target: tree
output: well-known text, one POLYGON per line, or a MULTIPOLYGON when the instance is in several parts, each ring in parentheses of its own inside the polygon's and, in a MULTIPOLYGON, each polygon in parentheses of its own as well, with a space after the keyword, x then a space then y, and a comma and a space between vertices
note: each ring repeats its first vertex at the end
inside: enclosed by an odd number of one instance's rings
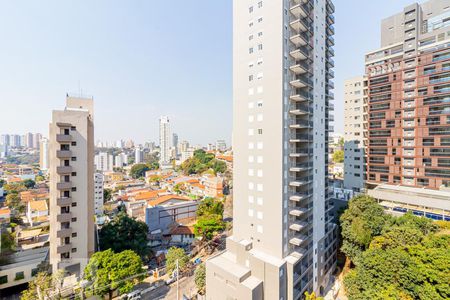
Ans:
POLYGON ((145 164, 136 164, 134 165, 133 165, 130 171, 130 176, 134 178, 135 179, 137 179, 145 176, 145 172, 151 169, 145 164))
POLYGON ((311 294, 309 292, 305 292, 305 300, 324 300, 324 298, 322 297, 317 297, 313 291, 311 294))
POLYGON ((383 209, 380 205, 376 203, 375 199, 366 195, 360 195, 353 198, 349 201, 349 205, 347 209, 340 217, 341 233, 343 241, 341 250, 353 263, 357 263, 358 258, 369 246, 372 241, 373 237, 380 235, 384 226, 390 217, 385 214, 383 209))
POLYGON ((37 175, 35 179, 36 181, 37 182, 41 182, 45 180, 45 177, 40 175, 38 175, 38 177, 37 175))
POLYGON ((14 193, 10 193, 6 196, 5 203, 8 207, 19 212, 23 212, 25 208, 25 207, 22 203, 18 195, 19 194, 12 192, 14 193))
POLYGON ((110 248, 109 250, 97 252, 93 254, 84 270, 84 279, 92 283, 88 288, 95 295, 103 296, 108 294, 110 299, 112 299, 112 295, 115 290, 118 290, 120 294, 126 293, 132 290, 133 286, 140 282, 144 277, 143 263, 141 259, 137 254, 130 250, 126 250, 119 253, 114 253, 110 248))
POLYGON ((198 204, 197 215, 198 217, 202 216, 215 215, 223 216, 224 206, 223 201, 221 201, 217 199, 208 197, 208 198, 203 199, 199 205, 198 204))
POLYGON ((196 269, 194 273, 194 281, 198 290, 198 291, 200 294, 204 294, 205 290, 206 280, 206 269, 204 264, 200 264, 196 269))
POLYGON ((107 202, 111 200, 112 198, 112 190, 107 188, 106 187, 103 191, 104 195, 104 202, 107 202))
POLYGON ((8 254, 14 250, 15 246, 14 236, 10 233, 7 231, 5 231, 1 233, 1 254, 8 254))
POLYGON ((22 184, 28 189, 30 189, 34 188, 36 184, 34 180, 30 179, 25 179, 27 180, 23 180, 22 184))
POLYGON ((135 220, 136 219, 130 218, 125 212, 120 212, 113 220, 102 227, 99 234, 100 240, 100 246, 101 250, 111 249, 117 253, 126 250, 132 250, 143 258, 147 256, 149 252, 148 245, 148 240, 147 236, 148 232, 148 227, 144 222, 135 220))
POLYGON ((342 150, 336 150, 333 154, 332 158, 335 163, 342 163, 344 160, 344 151, 342 150))
POLYGON ((43 300, 49 298, 52 287, 52 276, 45 272, 40 272, 29 284, 28 289, 23 291, 21 295, 21 300, 37 300, 35 299, 43 300))
POLYGON ((0 180, 0 188, 3 187, 4 183, 5 185, 5 180, 1 179, 0 180))
POLYGON ((176 263, 178 259, 178 264, 179 272, 181 272, 186 268, 189 261, 189 257, 185 253, 184 249, 175 247, 171 247, 168 251, 166 257, 166 269, 168 274, 172 274, 176 269, 176 263))
POLYGON ((198 236, 202 236, 204 241, 205 240, 211 240, 214 236, 214 234, 218 232, 223 230, 225 227, 225 225, 222 219, 219 215, 209 215, 205 216, 199 217, 195 225, 194 226, 194 233, 198 236))
POLYGON ((192 157, 183 162, 181 166, 181 170, 187 175, 194 174, 200 174, 205 172, 210 169, 216 174, 219 173, 223 173, 227 170, 226 163, 222 161, 215 159, 215 155, 212 153, 206 153, 204 150, 201 149, 194 151, 193 157, 192 157))

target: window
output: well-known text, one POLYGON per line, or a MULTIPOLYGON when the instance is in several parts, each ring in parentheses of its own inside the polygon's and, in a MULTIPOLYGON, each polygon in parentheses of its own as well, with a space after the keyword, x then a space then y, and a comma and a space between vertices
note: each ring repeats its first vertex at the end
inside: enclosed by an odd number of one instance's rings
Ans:
POLYGON ((249 13, 252 13, 253 11, 253 6, 250 6, 249 9, 249 13))
POLYGON ((257 197, 257 204, 259 205, 263 205, 263 198, 261 197, 257 197))
POLYGON ((257 184, 257 191, 258 191, 262 192, 263 190, 263 184, 257 184))
POLYGON ((258 134, 261 135, 263 131, 261 130, 263 129, 258 129, 258 134))
POLYGON ((74 232, 70 235, 73 237, 77 237, 77 233, 75 232, 74 232))
POLYGON ((250 21, 249 23, 249 27, 252 27, 254 23, 252 22, 254 21, 250 21))
POLYGON ((71 157, 71 161, 76 161, 78 159, 75 157, 71 157))
POLYGON ((257 19, 258 23, 260 23, 264 20, 262 19, 264 18, 260 17, 257 19))
POLYGON ((262 44, 258 44, 258 50, 262 50, 263 49, 263 45, 262 44))
POLYGON ((263 163, 263 156, 258 156, 257 159, 257 163, 263 163))
POLYGON ((71 176, 77 176, 77 173, 75 172, 73 172, 72 171, 71 176))
POLYGON ((253 40, 253 36, 254 37, 252 33, 250 36, 249 34, 249 40, 253 40))
POLYGON ((249 136, 253 136, 254 134, 254 129, 248 129, 248 134, 249 136))
POLYGON ((254 169, 248 169, 248 176, 254 176, 254 169))
POLYGON ((2 276, 0 276, 0 284, 4 284, 8 282, 8 276, 6 275, 2 276))
POLYGON ((262 142, 258 142, 257 145, 257 149, 259 149, 259 150, 263 149, 263 143, 262 142))
POLYGON ((76 192, 77 191, 76 187, 72 187, 71 190, 72 192, 76 192))
POLYGON ((249 50, 249 54, 252 54, 254 49, 252 48, 254 47, 250 47, 249 50))
POLYGON ((249 203, 254 203, 254 197, 253 196, 249 196, 248 199, 249 203))
POLYGON ((77 220, 77 218, 75 217, 73 218, 71 218, 71 222, 76 222, 77 220))
POLYGON ((257 232, 259 233, 263 233, 263 226, 261 225, 257 225, 257 232))
POLYGON ((248 215, 249 217, 253 217, 254 215, 254 213, 253 209, 249 209, 248 211, 248 215))
POLYGON ((258 211, 257 214, 257 218, 259 219, 263 219, 263 212, 258 211))
POLYGON ((75 203, 74 201, 71 205, 72 207, 76 207, 77 205, 76 201, 75 203))
POLYGON ((24 279, 25 275, 24 277, 24 273, 22 270, 21 272, 17 272, 15 275, 15 279, 14 280, 16 281, 24 279))
POLYGON ((71 251, 72 253, 76 253, 77 252, 77 248, 72 248, 71 251))
POLYGON ((254 116, 253 115, 249 115, 248 118, 248 122, 250 122, 250 123, 254 121, 254 116))
POLYGON ((71 143, 72 146, 76 146, 78 144, 74 141, 72 142, 71 143))
POLYGON ((262 107, 263 106, 263 102, 262 101, 258 101, 257 104, 258 107, 262 107))
POLYGON ((253 81, 253 75, 249 75, 249 81, 253 81))
POLYGON ((258 3, 258 8, 262 8, 263 4, 262 0, 261 2, 260 0, 258 3))

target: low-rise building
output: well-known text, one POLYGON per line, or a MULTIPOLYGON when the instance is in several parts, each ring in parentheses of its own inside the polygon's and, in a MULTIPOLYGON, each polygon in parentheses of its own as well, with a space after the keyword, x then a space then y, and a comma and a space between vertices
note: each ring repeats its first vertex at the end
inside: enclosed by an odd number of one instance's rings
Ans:
POLYGON ((30 282, 33 278, 38 272, 38 265, 42 263, 47 258, 48 254, 48 247, 39 248, 17 252, 7 256, 2 264, 0 264, 0 290, 2 289, 20 285, 26 283, 30 282))
POLYGON ((209 197, 220 198, 218 197, 223 197, 223 178, 217 176, 209 175, 205 175, 204 178, 203 184, 205 187, 205 196, 209 197))
POLYGON ((178 224, 174 226, 169 230, 169 233, 171 244, 186 245, 191 244, 194 240, 195 238, 194 229, 192 226, 178 225, 178 224))
POLYGON ((183 219, 192 218, 196 217, 198 202, 191 200, 188 198, 176 195, 166 195, 147 202, 148 206, 147 205, 145 216, 145 221, 149 228, 149 232, 160 230, 163 232, 167 230, 168 226, 183 219))
POLYGON ((0 210, 0 224, 9 224, 10 222, 11 210, 7 207, 1 207, 0 210))
POLYGON ((49 212, 48 209, 48 205, 46 200, 36 200, 32 201, 27 202, 27 208, 26 215, 28 222, 32 227, 34 223, 39 223, 48 221, 49 212))

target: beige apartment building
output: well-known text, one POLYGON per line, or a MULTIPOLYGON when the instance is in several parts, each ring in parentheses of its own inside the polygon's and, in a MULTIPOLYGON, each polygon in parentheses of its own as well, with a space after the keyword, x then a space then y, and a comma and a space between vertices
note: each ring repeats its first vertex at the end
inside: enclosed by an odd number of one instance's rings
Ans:
POLYGON ((330 197, 332 193, 328 178, 328 149, 333 93, 333 63, 334 6, 330 0, 309 1, 305 0, 279 1, 233 0, 233 150, 234 154, 233 187, 234 200, 233 213, 233 235, 227 238, 227 250, 206 262, 206 298, 214 300, 244 299, 301 299, 306 291, 314 291, 323 295, 330 285, 331 274, 336 264, 336 227, 332 222, 330 197))
POLYGON ((367 100, 367 78, 363 76, 353 78, 349 79, 344 82, 344 169, 344 188, 356 192, 360 192, 364 189, 365 179, 365 148, 367 141, 366 137, 367 133, 367 100))
POLYGON ((49 127, 50 195, 50 262, 54 272, 59 269, 65 270, 66 274, 80 276, 95 248, 94 231, 94 137, 93 110, 93 99, 67 96, 66 101, 66 106, 64 110, 54 110, 52 114, 52 121, 49 127))

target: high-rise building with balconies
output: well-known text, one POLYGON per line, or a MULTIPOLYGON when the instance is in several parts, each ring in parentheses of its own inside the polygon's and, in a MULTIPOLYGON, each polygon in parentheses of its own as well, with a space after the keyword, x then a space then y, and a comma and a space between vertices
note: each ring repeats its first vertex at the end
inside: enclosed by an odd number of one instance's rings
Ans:
POLYGON ((366 54, 366 71, 368 78, 368 111, 369 115, 368 132, 368 157, 367 182, 370 188, 383 183, 413 187, 437 189, 450 185, 450 10, 450 0, 431 0, 420 5, 416 3, 405 7, 402 12, 385 19, 381 22, 381 48, 366 54))
POLYGON ((245 0, 233 0, 233 7, 233 126, 234 176, 233 235, 227 238, 227 250, 206 262, 206 299, 301 299, 306 291, 314 291, 323 295, 330 283, 330 278, 336 262, 336 229, 331 212, 332 205, 330 199, 332 192, 328 177, 328 145, 330 126, 333 68, 334 6, 330 0, 253 1, 245 0))
POLYGON ((89 98, 72 97, 67 96, 65 109, 52 111, 52 121, 49 126, 50 196, 50 262, 53 272, 61 268, 68 274, 78 275, 82 272, 95 248, 94 231, 94 136, 93 113, 93 100, 89 98))

